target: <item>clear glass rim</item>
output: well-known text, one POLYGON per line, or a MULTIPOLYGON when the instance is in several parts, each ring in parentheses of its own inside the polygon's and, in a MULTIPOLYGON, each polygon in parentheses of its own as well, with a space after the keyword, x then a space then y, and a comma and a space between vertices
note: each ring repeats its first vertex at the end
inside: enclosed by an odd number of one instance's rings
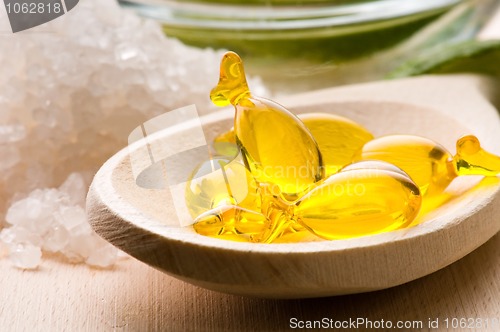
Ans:
POLYGON ((169 26, 183 28, 226 30, 243 30, 259 31, 313 29, 327 27, 339 27, 386 21, 408 17, 424 17, 439 13, 464 1, 464 0, 383 0, 338 5, 330 4, 291 6, 259 6, 215 4, 184 2, 168 0, 117 0, 122 6, 132 8, 144 16, 153 18, 169 26))

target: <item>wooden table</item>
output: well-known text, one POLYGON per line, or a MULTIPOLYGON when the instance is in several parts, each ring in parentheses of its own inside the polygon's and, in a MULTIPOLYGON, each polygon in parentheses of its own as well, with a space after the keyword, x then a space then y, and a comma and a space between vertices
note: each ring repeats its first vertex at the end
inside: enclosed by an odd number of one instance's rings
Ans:
POLYGON ((134 259, 123 260, 112 270, 96 270, 83 265, 71 265, 48 258, 38 271, 22 271, 9 266, 8 260, 0 260, 0 331, 107 331, 118 330, 141 331, 277 331, 289 329, 291 317, 301 320, 320 320, 324 318, 339 320, 365 318, 372 321, 391 320, 395 325, 397 321, 421 320, 426 328, 429 319, 440 318, 442 329, 447 318, 472 318, 495 318, 500 321, 500 233, 465 258, 438 272, 405 285, 377 292, 337 297, 299 300, 270 300, 247 298, 222 294, 198 288, 172 278, 134 259))

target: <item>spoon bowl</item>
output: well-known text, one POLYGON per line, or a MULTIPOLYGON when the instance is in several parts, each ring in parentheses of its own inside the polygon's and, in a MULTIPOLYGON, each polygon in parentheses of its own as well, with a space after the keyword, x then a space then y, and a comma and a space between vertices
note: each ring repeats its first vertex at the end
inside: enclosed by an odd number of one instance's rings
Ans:
MULTIPOLYGON (((500 189, 498 177, 485 178, 473 176, 460 177, 451 184, 446 193, 447 199, 434 209, 429 208, 408 228, 376 235, 344 240, 327 241, 311 237, 300 243, 259 244, 228 241, 198 235, 190 226, 180 227, 174 217, 174 207, 169 189, 145 189, 136 184, 130 161, 130 155, 157 140, 166 140, 176 130, 190 130, 185 124, 183 128, 169 128, 137 141, 108 160, 95 176, 87 198, 87 214, 95 231, 114 245, 140 260, 175 277, 198 286, 217 291, 248 296, 272 298, 299 298, 329 296, 378 290, 406 283, 441 269, 466 255, 485 242, 500 230, 500 189)), ((464 134, 477 135, 485 148, 495 153, 500 154, 500 121, 494 108, 489 101, 489 80, 474 76, 428 77, 331 89, 289 97, 281 102, 296 113, 323 112, 345 116, 363 125, 376 136, 390 134, 415 134, 435 140, 454 153, 456 140, 464 134)), ((232 110, 223 110, 200 118, 208 142, 232 126, 233 114, 232 110)), ((187 160, 181 167, 196 167, 187 160)))

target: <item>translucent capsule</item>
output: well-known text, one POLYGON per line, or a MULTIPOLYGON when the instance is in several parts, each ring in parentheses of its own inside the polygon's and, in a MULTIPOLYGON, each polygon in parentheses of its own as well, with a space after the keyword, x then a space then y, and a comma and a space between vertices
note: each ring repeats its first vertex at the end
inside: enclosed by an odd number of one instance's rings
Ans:
POLYGON ((500 172, 500 157, 489 152, 483 149, 477 137, 470 134, 459 139, 456 145, 457 153, 453 158, 452 162, 454 171, 457 175, 472 175, 497 176, 500 172))
POLYGON ((223 106, 231 104, 236 108, 234 129, 216 138, 214 144, 219 153, 229 156, 240 154, 242 161, 232 166, 227 156, 221 163, 220 172, 213 172, 200 178, 201 168, 194 173, 187 195, 193 206, 191 213, 196 217, 194 228, 200 234, 225 239, 263 243, 300 241, 310 234, 329 240, 350 238, 381 233, 412 225, 420 211, 427 212, 450 199, 443 191, 458 175, 472 175, 494 176, 500 173, 500 157, 483 150, 477 137, 470 135, 457 140, 457 152, 454 156, 438 143, 422 137, 410 135, 393 135, 374 139, 371 133, 358 124, 342 117, 317 113, 302 115, 301 120, 276 103, 252 96, 247 85, 241 60, 235 53, 229 52, 222 59, 219 84, 212 90, 211 99, 216 105, 223 106), (422 208, 422 197, 428 195, 422 208))
POLYGON ((236 142, 236 138, 232 127, 230 130, 219 135, 215 138, 213 142, 213 146, 217 154, 224 156, 233 156, 237 154, 240 150, 236 142))
POLYGON ((236 141, 242 152, 247 166, 256 180, 261 183, 275 183, 287 199, 294 200, 324 177, 322 157, 315 140, 309 131, 299 119, 282 106, 270 100, 251 96, 247 85, 242 62, 238 55, 232 52, 224 54, 221 64, 219 85, 211 91, 211 99, 217 106, 225 106, 231 104, 235 107, 235 114, 234 129, 236 141))
POLYGON ((317 143, 321 152, 325 169, 325 176, 327 177, 338 172, 343 167, 351 163, 355 154, 365 144, 374 138, 372 134, 367 129, 355 122, 341 116, 323 113, 307 113, 299 116, 310 131, 317 143))
POLYGON ((346 167, 338 173, 329 177, 320 185, 309 192, 297 202, 292 217, 316 235, 326 239, 341 239, 381 233, 401 228, 411 223, 418 214, 422 200, 419 189, 409 176, 392 165, 381 162, 372 161, 357 163, 346 167))
POLYGON ((220 206, 227 205, 236 204, 244 208, 248 208, 256 211, 260 211, 260 196, 258 193, 258 185, 243 163, 236 159, 231 160, 225 157, 214 157, 214 158, 199 165, 193 172, 187 184, 186 191, 186 205, 192 217, 195 218, 201 214, 220 206))
MULTIPOLYGON (((325 169, 325 178, 338 172, 342 167, 351 163, 355 154, 369 141, 373 139, 373 136, 367 129, 353 121, 340 116, 324 113, 308 113, 298 115, 299 118, 309 130, 315 139, 319 147, 322 156, 325 169)), ((214 141, 214 146, 217 152, 223 155, 235 155, 238 151, 234 131, 231 130, 216 137, 214 141)))
POLYGON ((288 243, 307 242, 318 241, 320 239, 299 223, 293 222, 287 227, 277 236, 273 239, 272 243, 288 243))
POLYGON ((381 160, 394 164, 406 172, 419 187, 423 195, 433 195, 441 193, 450 183, 453 179, 460 175, 473 175, 496 176, 500 171, 500 158, 482 149, 477 137, 471 135, 465 136, 457 141, 457 153, 454 157, 441 145, 429 139, 412 135, 391 135, 375 139, 365 144, 361 150, 355 155, 354 160, 381 160))
POLYGON ((450 176, 449 161, 452 156, 446 149, 437 143, 429 139, 412 135, 391 135, 378 138, 366 143, 356 156, 354 160, 379 160, 394 164, 405 171, 419 187, 422 194, 430 193, 429 194, 441 192, 447 187, 454 177, 450 176))
POLYGON ((262 200, 261 213, 252 212, 248 218, 244 216, 240 207, 234 207, 222 210, 214 209, 199 217, 195 229, 198 233, 221 238, 232 237, 236 234, 247 234, 251 242, 280 242, 293 241, 304 237, 306 229, 324 239, 342 239, 380 233, 400 228, 410 224, 418 214, 422 199, 418 188, 408 175, 393 165, 377 161, 364 161, 347 166, 338 173, 331 176, 294 203, 284 200, 277 185, 265 184, 259 188, 262 200), (244 222, 244 227, 238 225, 244 222))
POLYGON ((234 205, 221 205, 202 214, 195 219, 194 228, 197 233, 204 235, 222 239, 238 241, 267 243, 276 242, 295 242, 299 239, 304 238, 309 232, 301 225, 290 218, 289 210, 293 208, 293 204, 285 200, 279 191, 279 186, 271 184, 262 184, 259 190, 262 199, 261 212, 257 212, 234 205))
POLYGON ((262 237, 269 228, 270 220, 260 213, 253 211, 234 205, 224 205, 205 212, 196 218, 193 226, 196 232, 203 235, 228 240, 243 242, 262 242, 262 237))

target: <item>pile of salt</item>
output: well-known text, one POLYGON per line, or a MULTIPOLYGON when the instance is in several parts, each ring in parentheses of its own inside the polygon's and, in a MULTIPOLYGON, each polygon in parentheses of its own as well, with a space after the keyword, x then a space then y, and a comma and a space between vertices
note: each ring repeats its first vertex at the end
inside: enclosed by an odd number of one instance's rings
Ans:
MULTIPOLYGON (((8 255, 13 263, 20 268, 35 268, 40 264, 43 253, 61 253, 71 262, 82 262, 101 267, 110 266, 116 261, 117 250, 98 237, 89 227, 84 212, 84 198, 91 176, 105 160, 125 145, 130 130, 152 117, 179 107, 196 104, 199 110, 210 110, 207 93, 214 83, 212 78, 217 76, 221 52, 188 47, 174 39, 165 37, 159 24, 153 21, 141 19, 131 12, 121 9, 114 0, 85 0, 67 14, 51 22, 17 34, 0 33, 0 59, 2 66, 0 73, 0 230, 0 257, 8 255)), ((5 11, 0 10, 0 31, 10 31, 5 11)), ((253 90, 263 89, 259 81, 253 80, 253 90)))

